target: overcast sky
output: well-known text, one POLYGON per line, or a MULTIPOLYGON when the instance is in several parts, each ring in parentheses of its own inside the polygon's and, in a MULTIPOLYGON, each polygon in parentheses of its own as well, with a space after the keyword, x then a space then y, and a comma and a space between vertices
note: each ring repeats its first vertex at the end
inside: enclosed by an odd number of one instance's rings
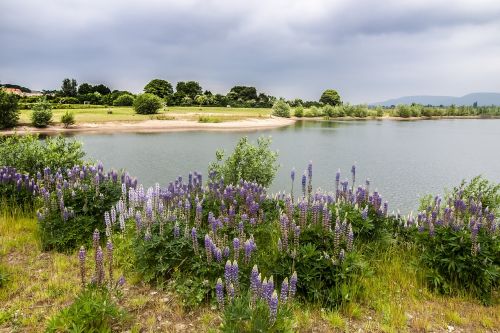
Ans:
POLYGON ((0 0, 0 79, 2 83, 16 83, 35 89, 58 89, 64 77, 76 78, 78 82, 105 83, 112 88, 137 92, 152 78, 163 78, 173 83, 184 80, 195 80, 213 92, 225 93, 235 84, 252 85, 267 93, 288 98, 318 99, 325 88, 337 88, 344 100, 354 103, 373 102, 399 96, 425 94, 458 96, 478 91, 500 92, 500 0, 329 0, 159 0, 153 1, 101 0, 0 0))

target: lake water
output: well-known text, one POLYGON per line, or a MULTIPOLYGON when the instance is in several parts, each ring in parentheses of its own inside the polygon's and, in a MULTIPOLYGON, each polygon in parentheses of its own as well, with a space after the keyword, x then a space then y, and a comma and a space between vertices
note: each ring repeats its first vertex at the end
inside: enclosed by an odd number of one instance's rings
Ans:
POLYGON ((107 168, 124 168, 146 185, 152 185, 156 182, 165 185, 180 175, 186 177, 189 171, 200 171, 206 177, 208 164, 215 159, 215 151, 219 148, 231 151, 240 137, 246 135, 253 140, 261 135, 272 136, 272 148, 279 151, 280 168, 271 188, 272 192, 290 190, 290 171, 294 166, 297 171, 295 192, 300 191, 300 177, 309 160, 313 160, 313 186, 329 190, 333 189, 336 169, 341 169, 343 179, 350 176, 351 165, 356 162, 358 183, 369 177, 373 189, 378 189, 384 199, 389 201, 389 211, 396 210, 406 213, 417 208, 419 197, 427 193, 442 194, 445 188, 451 188, 465 178, 470 178, 480 174, 496 182, 500 182, 500 120, 455 120, 399 121, 300 121, 291 126, 270 130, 227 132, 199 131, 155 133, 80 134, 75 137, 84 143, 84 149, 90 157, 103 162, 107 168))

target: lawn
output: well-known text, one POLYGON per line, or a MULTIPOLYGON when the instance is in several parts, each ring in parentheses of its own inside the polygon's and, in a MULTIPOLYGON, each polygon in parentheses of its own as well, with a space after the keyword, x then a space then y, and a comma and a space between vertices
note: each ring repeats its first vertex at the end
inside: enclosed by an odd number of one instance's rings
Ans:
MULTIPOLYGON (((62 115, 67 111, 74 112, 76 123, 95 122, 126 121, 137 121, 153 119, 176 120, 199 120, 200 116, 208 116, 216 119, 214 122, 239 120, 247 118, 254 118, 269 117, 272 110, 269 108, 238 108, 216 107, 168 107, 162 110, 158 114, 152 115, 139 115, 135 113, 132 107, 86 107, 82 106, 81 108, 69 109, 53 109, 53 119, 54 123, 59 123, 62 115)), ((28 126, 31 122, 30 118, 31 110, 21 110, 20 123, 28 126)))

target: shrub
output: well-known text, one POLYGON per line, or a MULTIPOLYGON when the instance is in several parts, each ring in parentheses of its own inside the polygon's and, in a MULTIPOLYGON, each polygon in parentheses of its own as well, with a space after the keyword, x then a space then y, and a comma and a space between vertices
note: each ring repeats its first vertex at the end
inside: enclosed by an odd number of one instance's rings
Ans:
POLYGON ((328 117, 332 118, 337 116, 336 115, 335 108, 333 106, 329 105, 325 105, 322 109, 321 113, 328 117))
POLYGON ((400 105, 396 106, 396 115, 403 118, 407 118, 411 117, 411 107, 403 104, 404 105, 400 105))
POLYGON ((417 242, 420 247, 420 261, 428 269, 427 278, 430 286, 440 292, 447 294, 455 294, 464 290, 487 304, 491 303, 493 291, 500 283, 500 241, 496 222, 500 201, 500 184, 492 184, 482 178, 476 177, 469 183, 464 182, 453 190, 444 200, 445 207, 441 207, 441 199, 437 196, 433 200, 428 198, 422 201, 425 208, 418 216, 416 220, 410 216, 405 224, 413 231, 418 229, 417 242))
POLYGON ((315 106, 311 106, 305 113, 305 116, 308 117, 317 117, 322 116, 322 110, 319 108, 315 106))
POLYGON ((224 306, 222 320, 221 331, 229 333, 236 332, 292 332, 292 325, 291 298, 288 298, 288 293, 280 294, 280 285, 276 283, 276 295, 270 295, 269 300, 264 297, 257 295, 252 295, 252 291, 246 292, 236 296, 231 301, 228 296, 228 300, 224 306), (271 305, 273 301, 276 307, 271 310, 271 305), (272 301, 270 297, 275 297, 272 301), (275 310, 275 314, 270 312, 275 310))
POLYGON ((61 123, 63 123, 64 127, 67 128, 75 124, 75 121, 74 114, 68 110, 61 116, 61 123))
POLYGON ((298 105, 294 110, 294 116, 299 118, 303 117, 304 113, 304 107, 302 105, 298 105))
POLYGON ((88 332, 92 333, 109 332, 115 331, 117 327, 123 326, 124 321, 127 319, 126 314, 123 310, 118 307, 112 299, 110 293, 101 288, 90 286, 82 291, 73 304, 63 310, 50 319, 46 331, 49 332, 88 332))
MULTIPOLYGON (((94 230, 102 226, 104 213, 116 204, 121 196, 121 185, 118 181, 118 175, 114 172, 105 175, 101 167, 80 167, 76 166, 67 171, 68 179, 64 179, 45 171, 43 178, 45 182, 42 186, 42 206, 37 213, 39 224, 41 243, 43 250, 49 250, 66 251, 74 249, 78 246, 89 241, 94 230)), ((111 216, 108 222, 115 224, 116 220, 111 216)))
POLYGON ((42 99, 33 105, 32 110, 31 118, 33 126, 41 128, 46 127, 51 123, 52 115, 52 110, 51 103, 44 99, 42 99))
POLYGON ((8 166, 16 168, 18 172, 27 173, 33 177, 46 168, 53 170, 70 168, 75 165, 84 163, 82 159, 85 155, 80 142, 60 136, 54 137, 48 137, 43 141, 39 139, 38 135, 15 135, 6 137, 0 137, 0 166, 8 166))
POLYGON ((290 107, 284 100, 280 99, 275 102, 272 108, 273 110, 272 114, 275 116, 289 118, 290 116, 290 107))
POLYGON ((16 126, 18 122, 19 118, 18 99, 17 95, 11 94, 6 92, 2 89, 0 89, 0 129, 11 128, 16 126))
POLYGON ((163 104, 162 100, 158 97, 151 94, 145 93, 137 96, 135 100, 133 105, 136 113, 141 114, 153 114, 157 113, 160 108, 161 108, 163 104))
POLYGON ((81 102, 75 97, 62 97, 59 103, 64 104, 78 104, 81 102))
POLYGON ((134 98, 132 95, 128 94, 121 94, 117 99, 113 101, 113 105, 116 106, 132 106, 134 102, 134 98))
POLYGON ((216 161, 210 164, 208 172, 218 178, 222 177, 226 184, 235 184, 241 180, 256 182, 265 187, 269 186, 272 182, 278 169, 277 157, 277 153, 270 150, 271 138, 259 137, 257 140, 257 145, 250 144, 247 137, 244 137, 239 140, 233 152, 223 163, 224 153, 222 150, 216 152, 216 161))

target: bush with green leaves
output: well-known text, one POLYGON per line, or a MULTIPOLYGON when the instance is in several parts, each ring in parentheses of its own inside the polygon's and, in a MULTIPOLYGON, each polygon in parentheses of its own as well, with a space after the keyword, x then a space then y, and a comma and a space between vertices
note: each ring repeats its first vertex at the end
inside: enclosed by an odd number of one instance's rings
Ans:
POLYGON ((223 289, 219 288, 219 306, 223 312, 222 319, 221 331, 229 333, 234 332, 292 332, 292 305, 293 297, 290 297, 290 286, 287 279, 284 286, 276 283, 276 289, 272 288, 267 288, 267 283, 262 285, 262 281, 255 279, 255 283, 248 292, 239 292, 236 296, 224 295, 223 289))
POLYGON ((75 120, 73 112, 72 112, 68 110, 61 116, 61 123, 63 123, 64 127, 67 128, 75 124, 75 120))
POLYGON ((85 247, 81 246, 78 252, 79 269, 78 273, 82 289, 73 304, 61 311, 50 319, 46 331, 49 332, 109 332, 114 331, 119 328, 123 329, 128 320, 128 314, 116 304, 116 300, 122 297, 121 288, 124 284, 126 279, 122 276, 115 280, 113 269, 114 246, 109 237, 103 250, 101 246, 100 232, 96 229, 92 236, 93 246, 93 256, 88 256, 85 247), (87 282, 89 269, 90 264, 93 268, 93 273, 91 276, 90 283, 87 282), (88 261, 88 257, 93 259, 88 261))
MULTIPOLYGON (((103 217, 122 197, 122 185, 116 172, 104 173, 102 166, 76 166, 65 171, 66 176, 61 172, 51 173, 49 169, 45 170, 40 182, 41 206, 37 213, 40 232, 41 245, 44 250, 69 251, 89 242, 91 236, 94 230, 101 227, 104 223, 103 217)), ((125 186, 131 186, 131 179, 125 173, 121 178, 125 186)), ((112 215, 107 222, 115 224, 117 222, 112 215)))
POLYGON ((279 167, 277 160, 278 153, 274 152, 270 149, 271 139, 263 137, 258 137, 256 146, 249 142, 247 137, 242 137, 238 142, 232 154, 223 161, 224 153, 222 150, 217 151, 216 156, 216 161, 211 163, 209 167, 209 172, 212 176, 223 180, 227 184, 235 184, 242 180, 258 183, 265 187, 269 186, 272 182, 279 167))
POLYGON ((294 112, 294 116, 300 118, 304 116, 304 108, 303 106, 299 104, 296 108, 295 106, 294 112))
POLYGON ((163 105, 163 101, 157 96, 149 93, 145 93, 137 96, 133 104, 135 112, 138 114, 156 114, 161 109, 163 105))
POLYGON ((83 163, 84 152, 81 143, 75 140, 66 138, 62 136, 51 137, 41 140, 38 135, 14 135, 0 137, 0 166, 8 166, 16 168, 18 172, 27 173, 33 177, 46 168, 53 170, 62 169, 67 169, 83 163))
POLYGON ((111 332, 115 331, 117 327, 123 326, 127 319, 125 311, 118 307, 107 292, 95 287, 89 287, 82 291, 73 304, 61 311, 49 320, 46 332, 85 332, 94 333, 111 332))
POLYGON ((0 129, 3 129, 15 127, 17 125, 19 118, 18 100, 18 96, 10 93, 5 92, 4 90, 0 88, 0 129))
POLYGON ((52 116, 52 106, 50 102, 43 98, 33 105, 32 109, 31 118, 32 123, 34 127, 42 128, 46 127, 51 124, 52 116))
POLYGON ((74 97, 63 97, 59 102, 59 103, 64 104, 79 104, 80 102, 78 98, 74 97))
POLYGON ((481 177, 476 177, 470 183, 463 182, 442 200, 438 196, 430 200, 428 196, 422 202, 422 210, 415 219, 411 214, 405 222, 405 227, 413 232, 420 250, 420 261, 427 270, 427 279, 430 286, 437 291, 447 294, 468 293, 487 304, 492 303, 492 296, 500 284, 500 237, 498 225, 498 216, 500 205, 500 184, 491 183, 481 177))
POLYGON ((276 101, 272 107, 273 110, 272 115, 280 117, 290 118, 290 107, 284 100, 280 99, 276 101))
POLYGON ((134 96, 133 96, 129 94, 123 94, 113 101, 113 105, 116 106, 132 106, 134 102, 134 96))

